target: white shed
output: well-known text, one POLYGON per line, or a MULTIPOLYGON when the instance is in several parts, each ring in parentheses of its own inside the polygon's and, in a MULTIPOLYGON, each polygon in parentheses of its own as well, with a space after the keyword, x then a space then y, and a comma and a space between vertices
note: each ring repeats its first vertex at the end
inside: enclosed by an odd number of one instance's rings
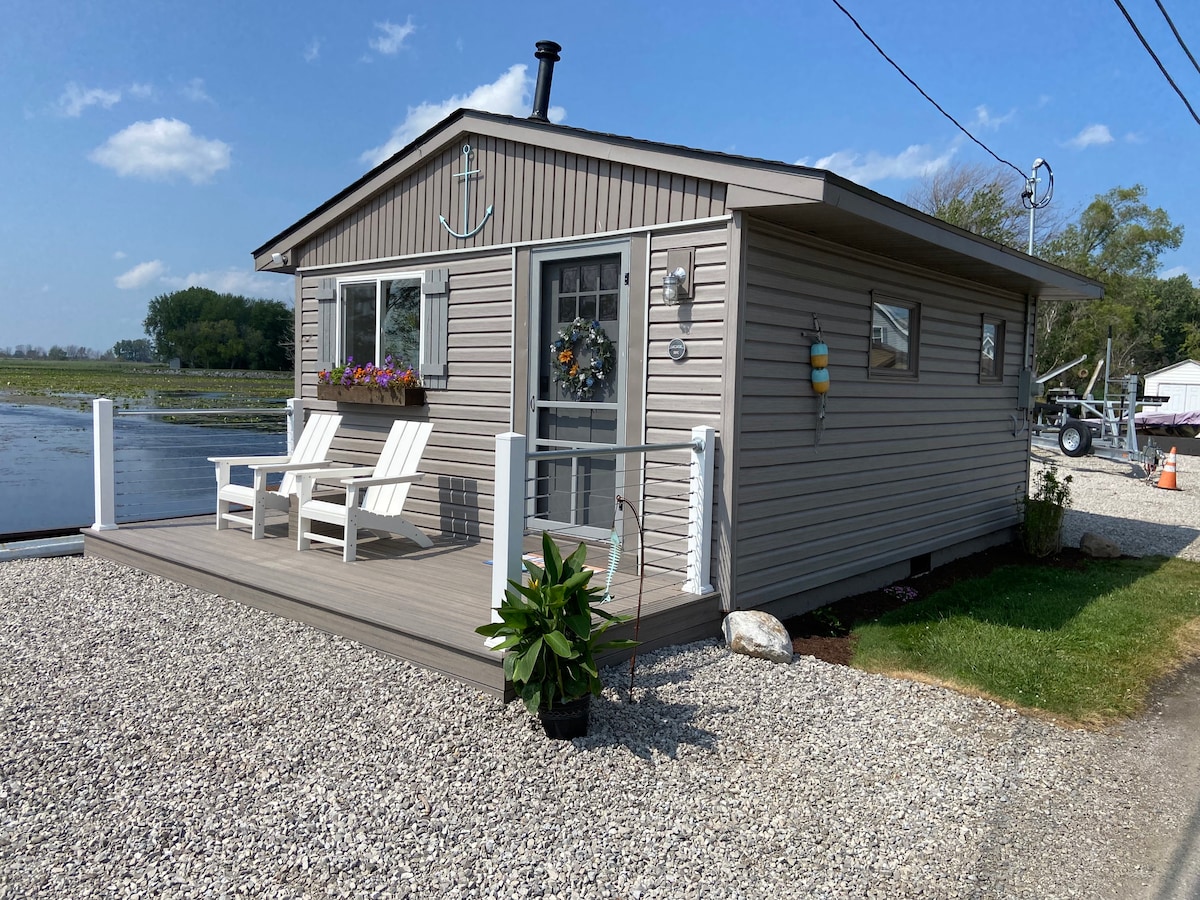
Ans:
POLYGON ((1200 361, 1188 359, 1145 375, 1145 395, 1169 396, 1169 401, 1153 411, 1160 413, 1179 413, 1200 410, 1200 361))

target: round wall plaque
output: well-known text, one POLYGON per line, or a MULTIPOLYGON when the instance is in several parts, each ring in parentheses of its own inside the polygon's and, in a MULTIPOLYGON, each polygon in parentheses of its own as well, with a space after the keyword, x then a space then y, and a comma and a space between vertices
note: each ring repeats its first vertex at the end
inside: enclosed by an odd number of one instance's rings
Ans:
POLYGON ((677 361, 683 359, 687 353, 686 343, 681 338, 675 338, 670 341, 668 347, 668 353, 670 358, 677 361))

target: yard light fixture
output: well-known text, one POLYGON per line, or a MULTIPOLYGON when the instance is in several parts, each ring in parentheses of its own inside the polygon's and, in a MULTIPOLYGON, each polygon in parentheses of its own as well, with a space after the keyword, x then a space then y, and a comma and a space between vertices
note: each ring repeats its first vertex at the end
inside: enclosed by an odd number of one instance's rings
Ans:
POLYGON ((272 253, 271 257, 273 265, 287 265, 287 258, 282 254, 278 252, 272 253))
POLYGON ((669 305, 675 305, 682 299, 687 297, 687 270, 680 265, 663 276, 663 301, 669 305))

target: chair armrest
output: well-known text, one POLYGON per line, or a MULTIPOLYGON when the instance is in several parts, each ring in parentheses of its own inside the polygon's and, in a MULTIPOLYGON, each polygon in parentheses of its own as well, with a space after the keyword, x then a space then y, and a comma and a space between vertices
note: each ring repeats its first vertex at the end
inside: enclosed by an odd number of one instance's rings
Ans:
MULTIPOLYGON (((425 473, 414 473, 409 475, 387 476, 375 477, 371 476, 361 477, 341 478, 340 483, 347 486, 369 487, 374 486, 405 483, 421 481, 425 477, 425 473)), ((335 473, 330 473, 329 481, 338 480, 335 473)))
POLYGON ((302 481, 316 483, 344 484, 348 480, 353 480, 346 478, 347 473, 357 473, 362 476, 370 476, 374 471, 374 467, 366 467, 344 466, 345 467, 318 469, 301 469, 293 471, 293 475, 302 481))
POLYGON ((338 464, 329 460, 318 460, 303 462, 288 462, 285 457, 283 464, 265 463, 258 465, 249 465, 250 469, 255 471, 264 470, 271 472, 297 472, 311 469, 319 471, 338 464))
POLYGON ((216 464, 235 465, 278 465, 287 463, 291 460, 289 456, 263 456, 228 457, 209 457, 208 461, 216 464))

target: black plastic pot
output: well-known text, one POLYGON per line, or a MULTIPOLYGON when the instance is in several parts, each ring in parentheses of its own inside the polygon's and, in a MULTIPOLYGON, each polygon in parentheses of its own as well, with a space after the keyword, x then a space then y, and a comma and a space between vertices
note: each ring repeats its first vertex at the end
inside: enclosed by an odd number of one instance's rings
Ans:
POLYGON ((539 709, 538 716, 548 737, 552 739, 565 740, 586 736, 587 732, 591 695, 586 695, 579 699, 555 705, 553 709, 539 709))

